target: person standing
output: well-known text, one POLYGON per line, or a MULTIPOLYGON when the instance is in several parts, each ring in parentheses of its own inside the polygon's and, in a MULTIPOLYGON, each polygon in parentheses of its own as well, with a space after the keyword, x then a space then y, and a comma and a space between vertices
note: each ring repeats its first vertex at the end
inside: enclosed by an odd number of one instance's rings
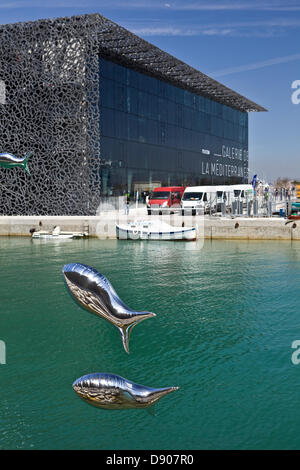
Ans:
POLYGON ((129 214, 130 198, 130 193, 128 192, 125 196, 125 214, 127 215, 129 214))

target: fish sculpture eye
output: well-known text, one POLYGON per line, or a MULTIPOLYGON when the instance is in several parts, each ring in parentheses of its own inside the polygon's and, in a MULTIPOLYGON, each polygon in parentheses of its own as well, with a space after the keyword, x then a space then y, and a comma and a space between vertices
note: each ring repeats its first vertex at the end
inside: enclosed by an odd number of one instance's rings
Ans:
POLYGON ((86 265, 78 263, 72 263, 64 266, 62 270, 66 284, 72 296, 80 306, 105 319, 116 326, 119 329, 125 351, 129 354, 129 340, 131 332, 134 326, 145 319, 156 316, 155 313, 144 311, 141 312, 130 309, 119 297, 107 278, 95 269, 86 265))
POLYGON ((178 389, 180 387, 152 388, 137 384, 129 380, 117 375, 108 373, 95 373, 86 375, 77 379, 72 386, 78 396, 89 404, 104 409, 120 409, 147 408, 153 405, 164 396, 178 389))

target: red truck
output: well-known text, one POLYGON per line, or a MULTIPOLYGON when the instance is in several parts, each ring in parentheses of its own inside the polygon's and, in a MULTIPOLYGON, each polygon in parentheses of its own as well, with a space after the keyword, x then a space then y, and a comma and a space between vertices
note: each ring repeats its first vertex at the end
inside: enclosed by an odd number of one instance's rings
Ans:
POLYGON ((158 213, 160 214, 172 211, 172 209, 180 208, 180 203, 185 187, 179 186, 172 186, 168 187, 159 187, 154 189, 149 196, 149 200, 147 204, 147 210, 149 216, 153 213, 158 213))

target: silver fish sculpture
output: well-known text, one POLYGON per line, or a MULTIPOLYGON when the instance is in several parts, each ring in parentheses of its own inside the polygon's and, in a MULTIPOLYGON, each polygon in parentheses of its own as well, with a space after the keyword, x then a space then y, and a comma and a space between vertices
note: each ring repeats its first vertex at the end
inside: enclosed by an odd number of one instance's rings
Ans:
POLYGON ((133 310, 126 306, 118 296, 116 292, 106 277, 93 268, 80 263, 72 263, 64 266, 62 270, 66 283, 73 297, 81 306, 107 320, 116 326, 120 331, 124 348, 127 353, 129 353, 129 338, 133 327, 140 322, 148 318, 156 316, 155 313, 143 311, 141 312, 133 310))
POLYGON ((22 167, 26 171, 29 176, 30 172, 28 166, 28 161, 31 156, 34 152, 30 151, 23 157, 17 157, 9 153, 5 152, 0 154, 0 166, 4 168, 22 167))
POLYGON ((88 403, 99 408, 110 409, 120 409, 147 408, 155 404, 159 399, 168 394, 179 389, 179 387, 156 388, 152 388, 137 384, 126 379, 120 376, 108 373, 95 373, 83 376, 77 379, 72 385, 73 389, 79 397, 88 403))

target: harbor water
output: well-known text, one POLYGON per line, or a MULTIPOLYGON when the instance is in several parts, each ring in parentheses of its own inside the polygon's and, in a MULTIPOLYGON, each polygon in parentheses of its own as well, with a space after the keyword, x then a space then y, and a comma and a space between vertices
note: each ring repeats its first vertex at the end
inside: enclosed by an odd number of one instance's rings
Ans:
POLYGON ((300 286, 300 243, 285 241, 205 241, 204 246, 195 242, 158 242, 115 240, 33 241, 27 238, 0 238, 1 289, 0 320, 0 339, 6 347, 0 370, 0 449, 180 449, 300 449, 300 364, 292 363, 292 343, 300 338, 299 290, 300 286), (94 267, 108 278, 123 301, 133 309, 153 311, 158 315, 135 326, 131 334, 129 355, 124 351, 119 332, 113 325, 78 306, 69 295, 63 281, 62 265, 73 262, 80 262, 94 267), (95 372, 107 372, 120 375, 134 382, 152 387, 180 386, 179 390, 160 399, 153 414, 141 409, 121 410, 105 410, 93 407, 78 398, 71 387, 74 380, 83 375, 95 372))

